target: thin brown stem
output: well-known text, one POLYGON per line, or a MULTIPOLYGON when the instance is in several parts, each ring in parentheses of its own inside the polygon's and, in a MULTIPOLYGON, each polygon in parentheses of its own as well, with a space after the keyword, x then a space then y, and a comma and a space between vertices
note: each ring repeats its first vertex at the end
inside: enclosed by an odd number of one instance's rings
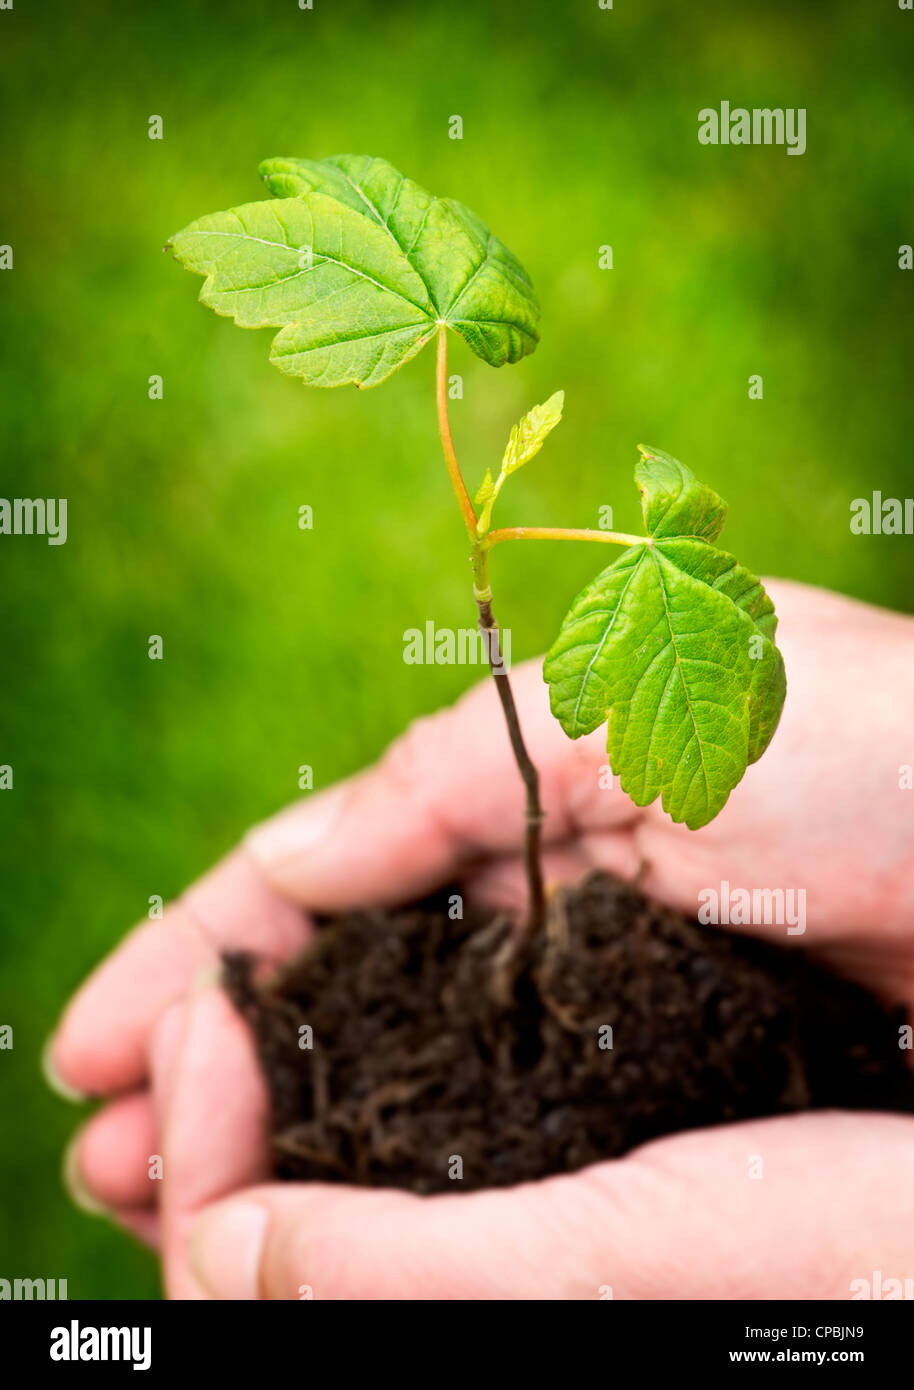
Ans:
POLYGON ((526 799, 524 860, 529 897, 528 930, 534 932, 542 929, 545 913, 545 900, 541 861, 541 827, 544 816, 540 800, 538 771, 529 754, 524 740, 509 678, 503 661, 497 624, 494 617, 490 598, 481 598, 477 592, 476 599, 479 612, 479 627, 485 638, 490 666, 508 729, 512 750, 525 787, 526 799))

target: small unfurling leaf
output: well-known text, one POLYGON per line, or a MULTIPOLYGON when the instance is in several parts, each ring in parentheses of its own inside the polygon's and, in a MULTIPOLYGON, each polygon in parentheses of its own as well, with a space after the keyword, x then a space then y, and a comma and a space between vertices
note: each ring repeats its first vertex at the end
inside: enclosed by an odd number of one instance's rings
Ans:
POLYGON ((494 480, 490 469, 486 469, 485 475, 475 497, 475 505, 480 508, 494 496, 494 480))
POLYGON ((502 473, 507 476, 516 471, 536 455, 542 447, 545 440, 561 419, 564 401, 564 391, 556 391, 545 403, 534 406, 512 430, 502 463, 502 473))

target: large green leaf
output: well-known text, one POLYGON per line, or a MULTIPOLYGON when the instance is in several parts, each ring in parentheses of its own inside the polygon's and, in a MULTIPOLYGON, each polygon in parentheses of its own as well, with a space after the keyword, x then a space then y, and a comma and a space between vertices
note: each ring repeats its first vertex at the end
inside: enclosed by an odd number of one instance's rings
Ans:
POLYGON ((381 159, 345 155, 326 160, 272 159, 261 165, 261 174, 275 198, 200 218, 173 237, 170 244, 179 262, 206 277, 200 300, 245 327, 279 327, 270 357, 280 369, 313 385, 377 385, 416 354, 443 324, 461 336, 475 353, 496 367, 518 359, 536 348, 539 307, 529 279, 517 260, 474 214, 457 202, 432 196, 381 159))
POLYGON ((776 620, 773 605, 756 577, 710 543, 723 526, 726 505, 676 460, 659 451, 644 449, 635 473, 649 536, 629 548, 576 598, 543 665, 553 712, 572 739, 592 731, 606 720, 609 762, 622 787, 640 807, 660 797, 665 811, 694 829, 708 822, 720 811, 749 764, 764 752, 777 726, 786 691, 783 661, 774 643, 776 620))

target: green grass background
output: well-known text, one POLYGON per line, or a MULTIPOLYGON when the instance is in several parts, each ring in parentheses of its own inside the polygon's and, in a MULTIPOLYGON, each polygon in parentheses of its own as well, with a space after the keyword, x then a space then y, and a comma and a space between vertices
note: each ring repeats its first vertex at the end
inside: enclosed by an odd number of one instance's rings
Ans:
MULTIPOLYGON (((0 242, 14 246, 15 267, 0 278, 3 497, 67 496, 70 540, 54 549, 36 537, 0 537, 0 762, 14 765, 15 790, 0 793, 0 1020, 15 1026, 14 1051, 0 1053, 0 1276, 68 1276, 71 1296, 145 1297, 159 1290, 153 1259, 105 1224, 75 1212, 60 1193, 58 1157, 77 1118, 40 1083, 38 1053, 68 992, 158 894, 173 896, 256 820, 293 797, 301 762, 325 785, 372 759, 412 717, 456 696, 468 682, 464 669, 406 667, 400 658, 405 627, 471 623, 462 530, 439 458, 432 396, 434 356, 428 351, 378 391, 308 392, 267 365, 270 332, 245 333, 196 304, 199 283, 160 252, 166 237, 199 214, 262 197, 256 163, 269 154, 381 153, 426 186, 473 206, 529 267, 543 303, 541 348, 520 366, 494 371, 454 343, 451 369, 464 375, 465 399, 453 406, 454 434, 472 484, 498 456, 511 423, 531 404, 564 386, 566 421, 504 497, 503 520, 593 526, 608 503, 621 530, 639 525, 631 473, 639 440, 673 451, 731 502, 726 544, 756 571, 815 581, 890 607, 914 612, 910 538, 850 536, 849 501, 878 487, 887 495, 911 494, 913 274, 898 270, 897 246, 914 240, 912 105, 914 17, 890 0, 825 5, 631 2, 493 3, 282 3, 25 4, 0 14, 2 150, 0 242), (699 146, 696 113, 720 103, 808 108, 808 153, 699 146), (146 658, 151 633, 165 637, 165 661, 146 658), (764 401, 748 400, 749 374, 763 374, 764 401), (301 504, 314 507, 314 532, 296 529, 301 504), (164 141, 147 139, 149 115, 164 117, 164 141), (147 378, 164 376, 164 400, 147 399, 147 378), (597 268, 601 244, 613 245, 615 269, 597 268), (452 114, 464 118, 463 141, 447 138, 452 114)), ((593 549, 531 545, 498 552, 494 573, 516 660, 544 649, 573 594, 595 570, 593 549)))

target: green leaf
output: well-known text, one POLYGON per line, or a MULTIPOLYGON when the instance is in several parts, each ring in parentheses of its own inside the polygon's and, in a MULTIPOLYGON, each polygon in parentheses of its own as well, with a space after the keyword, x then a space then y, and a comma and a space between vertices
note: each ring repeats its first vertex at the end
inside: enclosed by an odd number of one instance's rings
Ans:
POLYGON ((628 549, 576 598, 544 663, 552 710, 570 737, 577 738, 606 723, 609 761, 623 788, 640 807, 658 798, 672 818, 696 829, 717 815, 750 763, 763 754, 777 726, 786 691, 783 661, 774 643, 776 620, 773 605, 756 577, 706 538, 720 534, 726 505, 676 460, 658 451, 645 450, 636 470, 649 537, 628 549))
POLYGON ((318 385, 375 384, 415 354, 434 333, 433 312, 424 283, 383 232, 337 201, 315 193, 308 198, 255 203, 199 219, 172 240, 175 255, 188 269, 207 275, 200 301, 246 327, 281 326, 272 344, 271 360, 284 371, 318 385))
POLYGON ((170 245, 178 261, 206 278, 200 300, 245 327, 273 326, 281 330, 274 339, 270 358, 280 369, 313 385, 377 385, 422 349, 442 324, 459 334, 476 354, 494 366, 516 361, 536 348, 539 307, 528 276, 514 257, 474 214, 457 202, 432 196, 382 160, 344 154, 328 160, 274 159, 261 164, 261 175, 277 198, 202 217, 172 238, 170 245))
POLYGON ((653 536, 696 535, 712 542, 721 533, 726 517, 726 505, 718 495, 701 483, 676 459, 662 451, 639 445, 641 456, 635 471, 635 480, 641 494, 645 529, 653 536))
POLYGON ((474 504, 477 507, 481 507, 493 497, 495 492, 495 486, 491 470, 487 468, 484 477, 475 497, 474 504))
POLYGON ((561 390, 554 393, 545 403, 533 407, 512 429, 502 463, 502 473, 509 475, 521 467, 539 452, 548 435, 561 420, 565 394, 561 390))

